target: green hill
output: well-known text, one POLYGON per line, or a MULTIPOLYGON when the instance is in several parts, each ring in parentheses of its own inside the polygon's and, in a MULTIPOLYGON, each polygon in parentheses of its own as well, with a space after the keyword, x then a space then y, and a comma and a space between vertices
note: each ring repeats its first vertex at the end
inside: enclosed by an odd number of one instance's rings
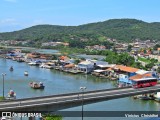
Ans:
POLYGON ((128 42, 137 38, 144 40, 150 39, 151 40, 160 40, 160 23, 157 22, 153 23, 148 23, 140 20, 132 19, 112 19, 102 22, 101 22, 86 24, 78 26, 67 26, 47 25, 39 25, 28 28, 18 31, 2 33, 0 33, 0 40, 31 40, 35 42, 33 43, 39 43, 47 41, 62 41, 69 42, 73 44, 77 44, 81 42, 88 43, 88 44, 93 42, 96 43, 102 42, 106 41, 107 38, 111 38, 116 39, 120 41, 123 41, 128 42), (72 43, 76 41, 78 42, 74 43, 72 43))

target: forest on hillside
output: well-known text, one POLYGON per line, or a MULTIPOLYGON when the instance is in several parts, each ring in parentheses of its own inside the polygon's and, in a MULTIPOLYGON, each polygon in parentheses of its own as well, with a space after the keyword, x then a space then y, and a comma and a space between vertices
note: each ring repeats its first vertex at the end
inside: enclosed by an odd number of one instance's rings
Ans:
POLYGON ((33 44, 40 44, 44 42, 52 41, 69 42, 71 46, 76 46, 81 47, 84 45, 105 44, 109 44, 108 39, 115 39, 118 41, 125 42, 129 42, 138 38, 138 39, 145 40, 154 40, 159 41, 160 39, 160 23, 157 22, 153 23, 148 23, 140 20, 132 19, 112 19, 102 22, 100 22, 87 24, 76 26, 68 26, 48 25, 42 25, 32 26, 32 27, 17 31, 12 32, 0 33, 0 40, 19 40, 23 41, 27 40, 31 40, 33 44))

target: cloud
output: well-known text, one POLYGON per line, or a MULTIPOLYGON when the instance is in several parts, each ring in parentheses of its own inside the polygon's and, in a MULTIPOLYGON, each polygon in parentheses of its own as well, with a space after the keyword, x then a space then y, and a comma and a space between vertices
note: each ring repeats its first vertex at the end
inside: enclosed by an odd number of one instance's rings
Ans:
POLYGON ((12 2, 17 2, 17 0, 5 0, 3 1, 12 2))
POLYGON ((0 20, 0 32, 9 32, 22 29, 23 28, 20 23, 20 22, 13 18, 8 18, 0 20))
POLYGON ((0 20, 0 25, 4 25, 8 24, 13 25, 17 25, 19 23, 13 18, 8 18, 6 19, 0 20))

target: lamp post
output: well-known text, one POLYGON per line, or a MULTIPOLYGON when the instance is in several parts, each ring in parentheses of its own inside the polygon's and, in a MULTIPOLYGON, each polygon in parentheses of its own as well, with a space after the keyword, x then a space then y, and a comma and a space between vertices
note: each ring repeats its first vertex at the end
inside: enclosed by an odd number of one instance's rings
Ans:
POLYGON ((3 99, 4 97, 4 76, 7 74, 3 73, 2 73, 3 85, 3 99))
POLYGON ((84 90, 87 88, 85 87, 80 87, 80 90, 82 90, 82 120, 83 120, 83 98, 84 90))

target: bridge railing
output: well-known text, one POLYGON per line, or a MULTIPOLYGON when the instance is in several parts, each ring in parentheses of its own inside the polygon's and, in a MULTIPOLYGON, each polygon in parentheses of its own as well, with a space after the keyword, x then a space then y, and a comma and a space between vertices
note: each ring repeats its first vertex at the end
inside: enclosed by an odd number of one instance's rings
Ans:
POLYGON ((37 99, 48 98, 57 97, 64 96, 68 96, 81 94, 84 93, 82 94, 93 93, 107 91, 118 90, 127 88, 131 88, 131 86, 126 86, 128 87, 118 88, 105 89, 93 90, 82 92, 68 93, 66 93, 53 95, 39 96, 27 98, 17 99, 9 100, 5 100, 5 102, 14 101, 21 101, 30 100, 37 99))

